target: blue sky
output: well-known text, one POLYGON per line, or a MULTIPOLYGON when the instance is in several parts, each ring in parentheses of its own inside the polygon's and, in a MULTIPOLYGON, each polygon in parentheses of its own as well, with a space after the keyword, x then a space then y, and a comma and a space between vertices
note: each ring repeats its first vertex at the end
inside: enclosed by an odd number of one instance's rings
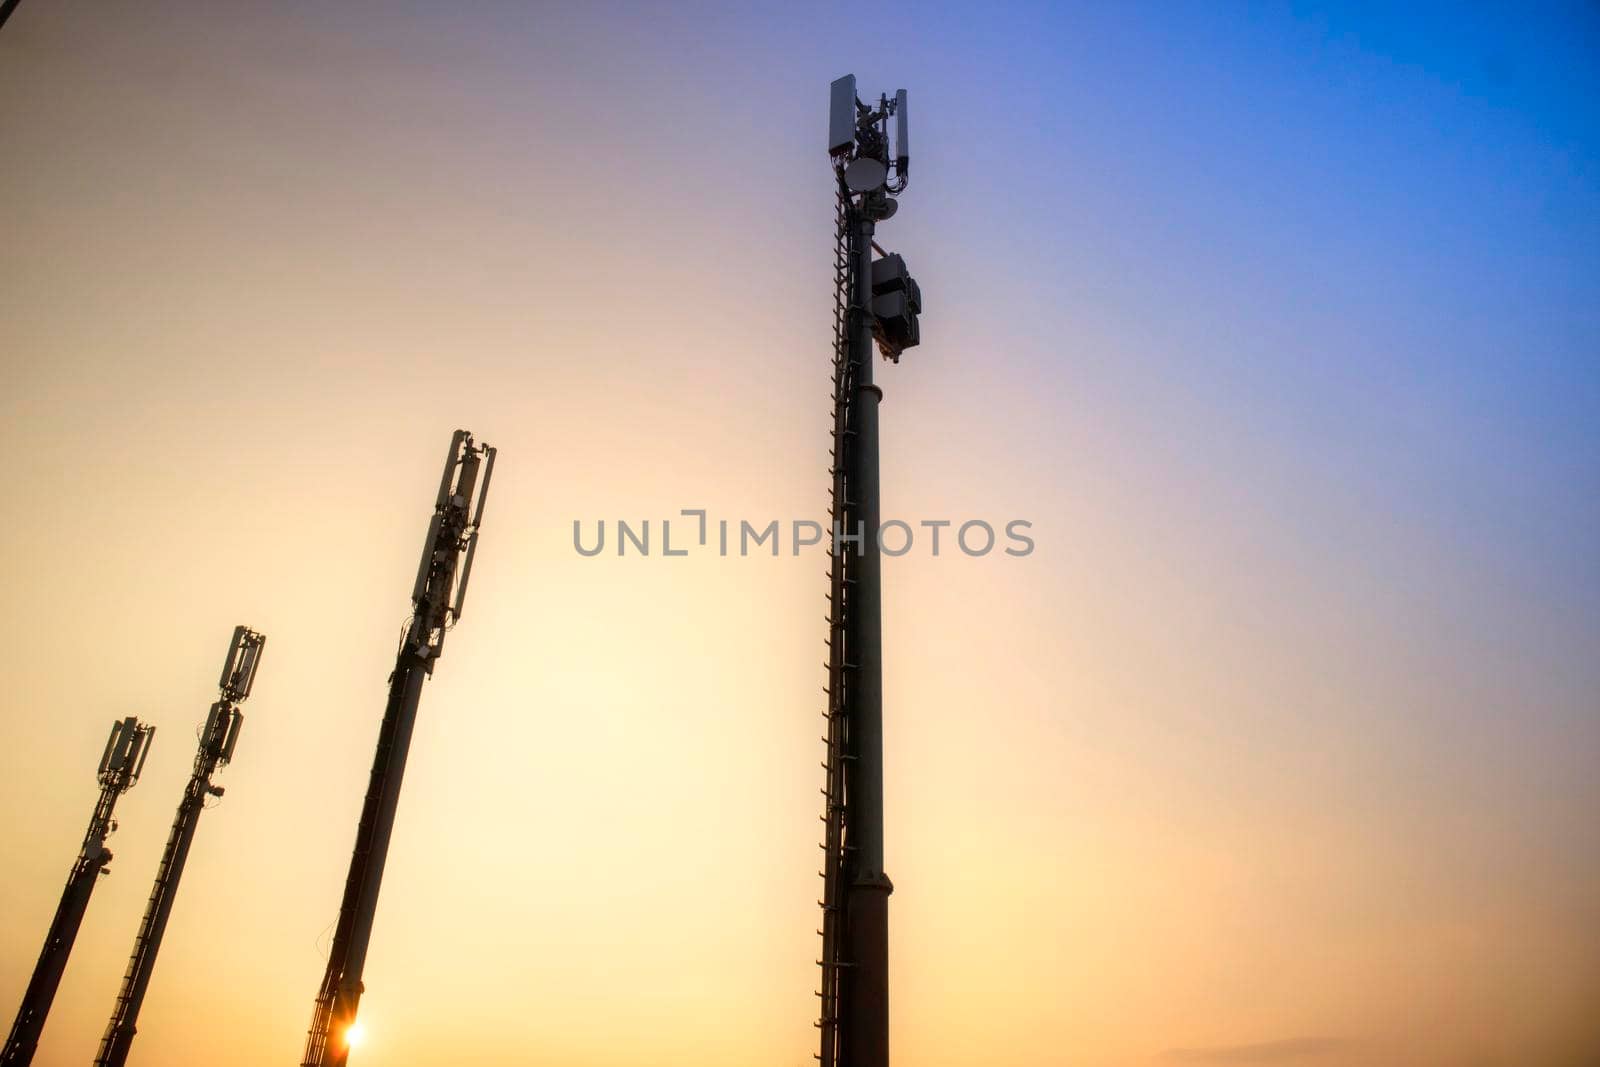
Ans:
POLYGON ((222 640, 244 621, 271 641, 224 806, 204 833, 139 1038, 161 1062, 289 1063, 304 1032, 421 531, 448 431, 463 425, 501 449, 469 611, 425 700, 363 1001, 376 1061, 720 1067, 811 1063, 823 560, 580 559, 570 526, 706 507, 726 519, 818 518, 826 505, 832 179, 825 153, 827 83, 853 71, 863 92, 910 91, 914 177, 879 240, 904 255, 923 289, 922 345, 881 373, 885 516, 1033 520, 1038 550, 1027 559, 908 556, 885 565, 886 749, 897 1063, 1034 1067, 1053 1055, 1096 1067, 1316 1054, 1319 1067, 1592 1062, 1600 792, 1600 8, 1564 6, 1005 5, 56 4, 27 0, 0 34, 0 444, 26 482, 0 509, 19 611, 0 619, 0 744, 18 770, 0 777, 0 852, 20 865, 0 889, 0 1004, 20 992, 81 825, 86 771, 111 715, 160 710, 161 734, 64 986, 39 1067, 91 1056, 188 760, 186 714, 203 715, 222 640), (100 641, 86 670, 83 622, 160 641, 100 641))

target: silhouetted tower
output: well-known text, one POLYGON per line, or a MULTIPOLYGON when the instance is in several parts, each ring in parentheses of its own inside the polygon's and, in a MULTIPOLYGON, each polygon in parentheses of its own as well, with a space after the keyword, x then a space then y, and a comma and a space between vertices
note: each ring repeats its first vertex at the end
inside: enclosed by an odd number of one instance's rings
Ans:
POLYGON ((140 1012, 206 797, 222 797, 224 790, 211 782, 212 773, 231 761, 244 717, 238 706, 249 696, 265 637, 240 625, 235 629, 219 682, 220 699, 213 704, 201 731, 193 771, 180 802, 135 941, 135 945, 116 1000, 114 1011, 95 1060, 96 1067, 121 1067, 127 1060, 140 1012))
POLYGON ((423 684, 441 653, 445 634, 460 618, 496 452, 492 447, 475 445, 469 432, 457 430, 453 437, 412 596, 413 612, 398 652, 338 919, 323 980, 315 1004, 302 1067, 343 1067, 349 1055, 349 1030, 355 1021, 363 989, 362 975, 407 755, 423 684))
POLYGON ((104 843, 117 827, 113 815, 117 798, 136 783, 148 753, 155 728, 130 717, 114 723, 97 771, 101 790, 78 857, 74 865, 0 1060, 4 1067, 24 1067, 31 1062, 98 876, 107 874, 112 855, 104 843))
POLYGON ((871 105, 857 99, 853 75, 832 83, 829 146, 837 182, 833 382, 832 517, 825 795, 820 1019, 822 1067, 888 1067, 889 1049, 887 900, 894 887, 884 870, 878 405, 882 394, 873 381, 873 343, 892 361, 919 341, 920 292, 897 254, 873 259, 875 225, 893 215, 908 175, 907 106, 904 89, 871 105), (897 120, 892 158, 888 126, 890 118, 897 120))

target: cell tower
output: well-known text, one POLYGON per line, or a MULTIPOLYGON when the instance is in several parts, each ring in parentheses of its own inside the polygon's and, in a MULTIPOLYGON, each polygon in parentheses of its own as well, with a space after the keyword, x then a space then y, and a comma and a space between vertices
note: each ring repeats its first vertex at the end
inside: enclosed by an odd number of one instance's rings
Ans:
POLYGON ((818 1059, 824 1067, 888 1067, 888 899, 893 887, 884 869, 882 688, 878 405, 883 394, 873 381, 873 343, 891 362, 919 342, 920 292, 899 254, 874 258, 876 224, 893 216, 908 179, 907 99, 904 89, 871 105, 858 99, 853 75, 832 82, 829 149, 837 182, 833 380, 832 517, 825 783, 822 945, 818 1059), (892 157, 888 125, 892 117, 897 124, 892 157))
POLYGON ((362 975, 405 766, 423 684, 441 654, 445 635, 460 618, 496 452, 491 446, 476 446, 470 433, 459 429, 453 436, 412 596, 413 608, 389 683, 389 694, 325 975, 317 997, 302 1067, 342 1067, 347 1061, 363 986, 362 975))
POLYGON ((100 791, 79 855, 73 867, 24 998, 0 1058, 3 1067, 24 1067, 32 1062, 39 1039, 98 877, 107 874, 112 855, 104 842, 117 827, 113 815, 117 799, 137 782, 147 756, 155 728, 130 717, 114 723, 97 771, 100 791))
POLYGON ((235 629, 219 682, 220 699, 213 704, 200 734, 193 770, 178 808, 112 1015, 95 1060, 96 1067, 121 1067, 126 1062, 143 1002, 206 797, 222 797, 224 789, 212 783, 211 776, 232 759, 244 717, 238 707, 249 695, 265 640, 264 636, 240 625, 235 629))

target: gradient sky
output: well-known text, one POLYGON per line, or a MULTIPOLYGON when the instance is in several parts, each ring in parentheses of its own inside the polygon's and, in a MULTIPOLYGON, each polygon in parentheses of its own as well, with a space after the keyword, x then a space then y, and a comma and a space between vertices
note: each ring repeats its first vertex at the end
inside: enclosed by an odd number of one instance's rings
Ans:
POLYGON ((0 440, 11 486, 0 506, 11 609, 0 618, 0 1012, 18 1002, 94 799, 93 766, 111 719, 134 712, 160 725, 40 1047, 39 1067, 87 1063, 105 1024, 232 625, 247 622, 270 638, 226 796, 203 820, 134 1047, 133 1065, 296 1063, 331 931, 411 578, 449 431, 463 425, 502 449, 468 608, 425 695, 366 974, 364 1064, 801 1067, 813 1050, 825 558, 578 558, 570 525, 709 508, 713 518, 821 518, 825 506, 832 190, 824 147, 827 82, 853 70, 864 92, 911 91, 914 179, 880 241, 906 255, 924 290, 923 345, 882 373, 885 515, 1035 523, 1032 557, 912 554, 885 565, 886 732, 895 1060, 902 1067, 1214 1064, 1592 1065, 1600 1054, 1600 135, 1600 8, 1167 4, 1052 7, 205 3, 25 2, 0 33, 0 440))

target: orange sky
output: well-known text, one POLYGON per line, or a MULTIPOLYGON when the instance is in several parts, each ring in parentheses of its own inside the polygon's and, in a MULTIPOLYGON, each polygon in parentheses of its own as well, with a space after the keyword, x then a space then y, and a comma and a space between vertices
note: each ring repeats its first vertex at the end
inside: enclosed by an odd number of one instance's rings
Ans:
MULTIPOLYGON (((121 801, 111 876, 100 882, 35 1063, 84 1064, 102 1032, 233 625, 269 635, 226 797, 204 816, 131 1056, 133 1064, 296 1063, 331 933, 398 632, 449 431, 464 426, 501 450, 467 612, 424 696, 366 974, 364 1065, 801 1066, 813 1053, 825 559, 579 558, 570 545, 573 519, 821 519, 826 502, 830 184, 821 142, 826 82, 852 68, 865 88, 912 89, 921 155, 898 216, 880 231, 923 281, 923 346, 882 372, 885 516, 1033 521, 1038 550, 1028 558, 911 555, 885 564, 886 734, 895 1057, 905 1067, 1247 1063, 1486 1065, 1589 1063, 1600 1045, 1600 869, 1595 466, 1593 326, 1547 285, 1518 314, 1556 325, 1518 347, 1450 301, 1473 286, 1515 285, 1516 254, 1588 268, 1574 236, 1461 236, 1492 273, 1437 279, 1418 266, 1404 315, 1362 281, 1423 234, 1378 224, 1313 237, 1336 262, 1279 264, 1289 229, 1214 241, 1184 204, 1150 199, 1117 171, 1127 152, 1185 150, 1187 122, 1156 99, 1082 96, 1045 38, 1137 68, 1177 40, 1155 25, 1045 25, 1020 45, 942 13, 891 48, 839 54, 799 15, 728 13, 703 25, 648 9, 403 11, 173 4, 128 11, 26 2, 0 34, 0 392, 10 610, 0 617, 0 1011, 19 1000, 94 798, 93 764, 112 718, 135 713, 160 727, 142 783, 121 801), (1039 158, 1066 138, 1075 157, 1051 186, 1031 170, 997 194, 993 159, 1039 158), (1257 300, 1248 277, 1327 269, 1317 285, 1257 300), (1037 101, 994 131, 977 101, 1037 101), (1439 373, 1419 339, 1480 364, 1439 373)), ((1549 156, 1485 118, 1475 134, 1538 174, 1549 156)), ((1428 82, 1414 92, 1446 119, 1474 105, 1428 82)), ((1593 205, 1592 176, 1540 201, 1593 205)))

